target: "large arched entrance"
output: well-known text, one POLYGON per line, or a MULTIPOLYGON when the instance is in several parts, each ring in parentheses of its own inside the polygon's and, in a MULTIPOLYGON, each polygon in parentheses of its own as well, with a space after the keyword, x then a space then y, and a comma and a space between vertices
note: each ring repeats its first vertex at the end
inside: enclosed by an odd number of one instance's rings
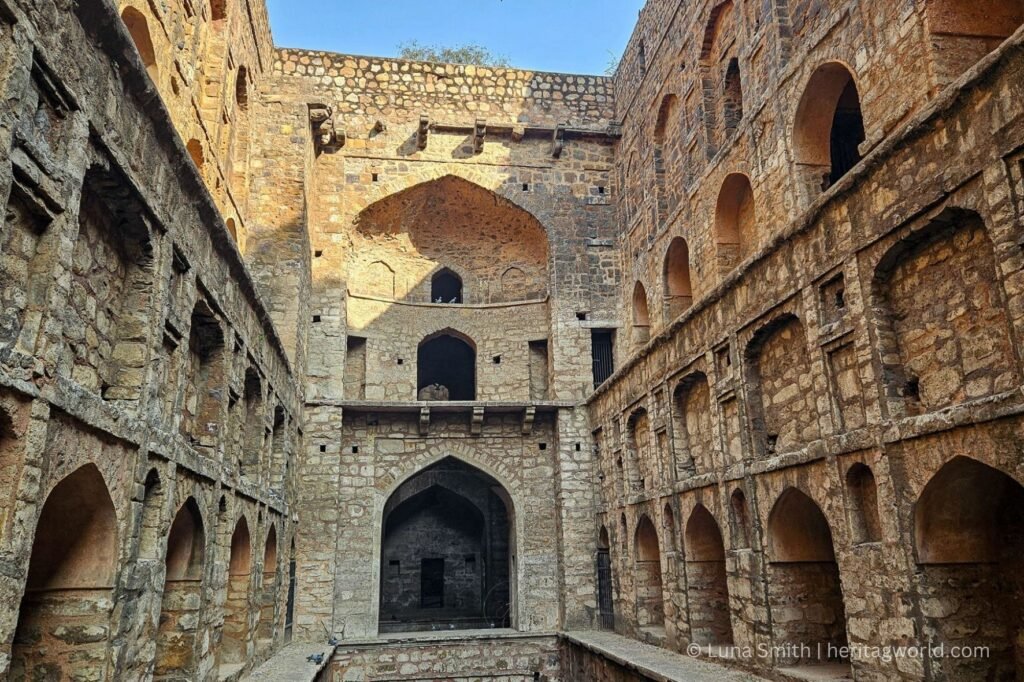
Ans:
POLYGON ((932 657, 931 670, 937 679, 1019 679, 1024 667, 1024 654, 1021 647, 1024 625, 1021 606, 1024 596, 1024 488, 1009 475, 972 459, 958 456, 941 468, 924 488, 914 508, 914 543, 923 637, 934 646, 942 645, 948 653, 952 647, 985 647, 983 655, 932 657))
POLYGON ((514 517, 510 498, 498 482, 484 472, 453 458, 446 458, 415 475, 400 486, 389 499, 384 508, 381 556, 379 631, 392 632, 508 627, 513 625, 510 591, 514 550, 511 530, 514 517))

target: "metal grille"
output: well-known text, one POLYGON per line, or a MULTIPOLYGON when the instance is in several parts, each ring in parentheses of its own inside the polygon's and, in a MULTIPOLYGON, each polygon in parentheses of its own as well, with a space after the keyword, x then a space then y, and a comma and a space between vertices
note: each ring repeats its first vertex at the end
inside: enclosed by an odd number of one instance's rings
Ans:
POLYGON ((596 330, 591 331, 592 343, 593 375, 595 388, 605 381, 614 372, 613 345, 613 330, 596 330))
POLYGON ((614 611, 612 595, 611 568, 609 550, 600 548, 597 553, 597 570, 600 628, 605 629, 614 629, 614 611))

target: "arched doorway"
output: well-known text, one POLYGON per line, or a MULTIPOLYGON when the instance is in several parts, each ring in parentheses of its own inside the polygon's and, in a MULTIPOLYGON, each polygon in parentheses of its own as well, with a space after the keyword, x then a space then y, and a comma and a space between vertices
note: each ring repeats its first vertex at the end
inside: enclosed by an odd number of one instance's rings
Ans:
POLYGON ((476 346, 466 337, 451 330, 447 330, 429 336, 420 343, 417 355, 417 397, 421 400, 432 400, 471 401, 476 399, 476 346))
POLYGON ((636 573, 636 601, 638 626, 642 629, 659 629, 664 627, 664 607, 663 584, 661 565, 661 554, 656 529, 650 519, 645 515, 641 519, 638 525, 635 538, 636 573))
POLYGON ((857 164, 861 158, 859 147, 865 140, 865 131, 858 90, 852 73, 840 62, 830 62, 820 66, 810 78, 796 112, 794 132, 794 153, 798 166, 799 177, 805 184, 808 198, 813 200, 815 196, 835 183, 857 164))
POLYGON ((685 540, 687 575, 687 587, 692 641, 703 646, 730 645, 733 640, 723 538, 718 524, 706 507, 698 504, 691 514, 685 528, 685 540))
POLYGON ((925 486, 914 508, 914 544, 923 638, 934 646, 988 647, 988 654, 982 657, 944 657, 931 659, 932 673, 936 679, 1017 679, 1024 668, 1024 656, 1020 644, 1024 630, 1024 616, 1020 607, 1024 600, 1024 487, 1003 472, 972 459, 960 456, 945 464, 925 486))
POLYGON ((251 540, 247 520, 243 517, 238 520, 232 536, 227 581, 227 594, 224 606, 224 622, 220 647, 218 654, 219 672, 222 677, 231 672, 243 668, 249 657, 249 590, 251 574, 251 540))
MULTIPOLYGON (((845 608, 830 526, 822 511, 814 501, 800 490, 790 487, 781 494, 769 515, 767 531, 769 564, 768 583, 769 602, 772 610, 773 634, 777 649, 776 664, 787 666, 818 665, 828 659, 829 649, 838 650, 847 645, 845 608)), ((835 664, 848 673, 848 662, 835 664)))
POLYGON ((632 310, 633 340, 634 346, 639 346, 647 342, 650 338, 650 329, 651 325, 647 293, 645 288, 641 282, 637 281, 635 284, 632 296, 632 310))
POLYGON ((415 475, 396 489, 385 505, 382 532, 379 630, 383 633, 445 629, 500 628, 514 626, 511 602, 515 550, 513 538, 514 513, 509 496, 493 477, 455 458, 446 458, 415 475))
POLYGON ((118 554, 117 523, 114 507, 102 475, 94 465, 88 463, 59 482, 46 498, 35 532, 24 594, 21 601, 11 654, 10 679, 59 679, 71 664, 84 679, 106 679, 110 609, 118 554), (70 630, 104 634, 78 639, 59 635, 70 630))
POLYGON ((715 234, 718 271, 723 274, 731 270, 752 251, 757 242, 756 215, 755 201, 750 179, 743 173, 731 173, 724 180, 716 203, 715 218, 715 234))
POLYGON ((202 517, 196 501, 190 497, 180 508, 171 524, 167 542, 165 582, 161 606, 154 673, 155 678, 186 678, 194 675, 196 638, 202 594, 202 582, 205 544, 202 517))

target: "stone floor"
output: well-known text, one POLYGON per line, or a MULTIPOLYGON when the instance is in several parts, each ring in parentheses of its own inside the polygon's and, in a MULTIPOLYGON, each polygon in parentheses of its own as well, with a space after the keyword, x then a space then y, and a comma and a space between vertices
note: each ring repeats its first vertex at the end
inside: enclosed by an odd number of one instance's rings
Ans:
POLYGON ((326 668, 334 651, 335 646, 324 643, 293 642, 287 645, 271 658, 251 672, 245 679, 255 681, 278 682, 313 682, 321 671, 326 668), (310 661, 308 657, 323 654, 322 660, 318 663, 310 661))
POLYGON ((659 682, 761 682, 765 679, 745 672, 731 669, 715 663, 676 653, 605 631, 573 631, 560 635, 576 644, 596 652, 609 659, 628 666, 659 682))

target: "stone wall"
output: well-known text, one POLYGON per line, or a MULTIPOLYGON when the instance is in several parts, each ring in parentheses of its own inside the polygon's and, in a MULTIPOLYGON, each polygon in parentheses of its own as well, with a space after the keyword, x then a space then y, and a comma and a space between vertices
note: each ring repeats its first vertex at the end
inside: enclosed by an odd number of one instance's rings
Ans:
MULTIPOLYGON (((706 638, 706 614, 722 597, 707 592, 704 568, 663 552, 660 560, 668 622, 664 635, 645 628, 645 558, 634 549, 637 531, 651 519, 662 547, 671 547, 700 506, 708 510, 724 539, 728 612, 735 644, 751 651, 740 663, 762 669, 803 663, 801 655, 771 647, 794 642, 883 646, 944 641, 947 652, 887 661, 854 648, 851 664, 856 679, 969 679, 1010 666, 1006 647, 1021 627, 1014 610, 987 631, 980 613, 966 626, 964 605, 984 598, 989 584, 1015 594, 1012 560, 996 559, 970 589, 920 544, 940 527, 926 493, 976 509, 942 515, 947 529, 962 528, 955 515, 979 519, 974 537, 996 537, 1013 547, 1020 523, 982 510, 1009 504, 1020 485, 1019 468, 1019 354, 1011 352, 1020 324, 1016 311, 1021 215, 1020 129, 1024 114, 1012 102, 1023 63, 1020 34, 944 92, 949 77, 935 61, 952 58, 929 40, 937 5, 835 4, 787 3, 736 3, 733 11, 744 100, 743 116, 732 138, 685 169, 662 168, 667 160, 691 156, 653 148, 669 92, 683 101, 677 124, 703 148, 704 93, 688 98, 695 65, 721 4, 649 2, 617 76, 617 100, 624 123, 618 163, 627 182, 625 206, 619 206, 625 267, 619 297, 628 311, 638 280, 649 294, 652 339, 631 354, 620 345, 620 368, 589 400, 601 477, 598 527, 611 537, 616 631, 676 649, 706 638), (822 193, 805 175, 803 86, 818 87, 817 67, 836 58, 854 67, 865 130, 864 159, 822 193), (756 244, 723 272, 716 232, 733 172, 749 175, 756 213, 756 244), (688 241, 693 303, 673 320, 661 314, 667 246, 680 235, 688 241), (669 449, 650 448, 638 468, 674 472, 655 490, 630 487, 630 445, 665 433, 669 449), (684 181, 683 199, 661 219, 657 177, 684 181), (994 485, 992 503, 964 483, 957 494, 944 487, 962 468, 994 485), (947 650, 954 643, 990 647, 990 653, 953 660, 947 650), (649 415, 648 436, 629 435, 638 406, 649 415), (790 547, 817 548, 794 563, 779 552, 790 547), (949 589, 938 594, 930 577, 945 573, 949 589), (797 518, 786 512, 798 492, 805 497, 797 518), (700 376, 707 376, 708 400, 699 395, 700 376), (642 40, 646 70, 638 68, 642 40)), ((961 540, 949 543, 950 559, 972 574, 972 550, 961 540)))
MULTIPOLYGON (((161 676, 212 679, 238 673, 285 642, 284 566, 264 577, 264 556, 285 558, 294 530, 287 503, 301 434, 300 386, 224 218, 242 216, 228 187, 234 174, 211 150, 204 168, 196 169, 177 131, 204 130, 203 142, 213 151, 218 132, 194 105, 213 66, 193 53, 204 49, 211 8, 205 4, 188 18, 180 7, 156 17, 149 6, 130 8, 147 15, 155 57, 132 42, 138 17, 99 0, 69 8, 46 2, 0 2, 0 91, 6 104, 0 111, 0 198, 6 207, 1 282, 5 307, 0 368, 4 484, 0 504, 0 552, 7 567, 1 584, 7 606, 0 620, 0 669, 13 675, 134 679, 161 676), (229 405, 243 398, 246 368, 259 375, 259 409, 249 427, 259 436, 245 452, 228 438, 229 405), (242 570, 253 577, 245 591, 234 594, 227 587, 231 535, 238 520, 258 553, 242 570), (238 669, 219 668, 227 598, 242 613, 238 669), (262 617, 269 640, 257 649, 256 624, 262 617), (237 464, 243 457, 259 463, 242 478, 237 464), (261 615, 259 594, 268 594, 271 607, 261 615), (281 544, 276 554, 262 552, 266 542, 281 544)), ((231 2, 227 10, 233 33, 268 36, 262 6, 251 16, 231 2)), ((236 61, 267 57, 241 37, 230 51, 236 61)), ((219 111, 219 99, 205 95, 203 101, 219 111)))

